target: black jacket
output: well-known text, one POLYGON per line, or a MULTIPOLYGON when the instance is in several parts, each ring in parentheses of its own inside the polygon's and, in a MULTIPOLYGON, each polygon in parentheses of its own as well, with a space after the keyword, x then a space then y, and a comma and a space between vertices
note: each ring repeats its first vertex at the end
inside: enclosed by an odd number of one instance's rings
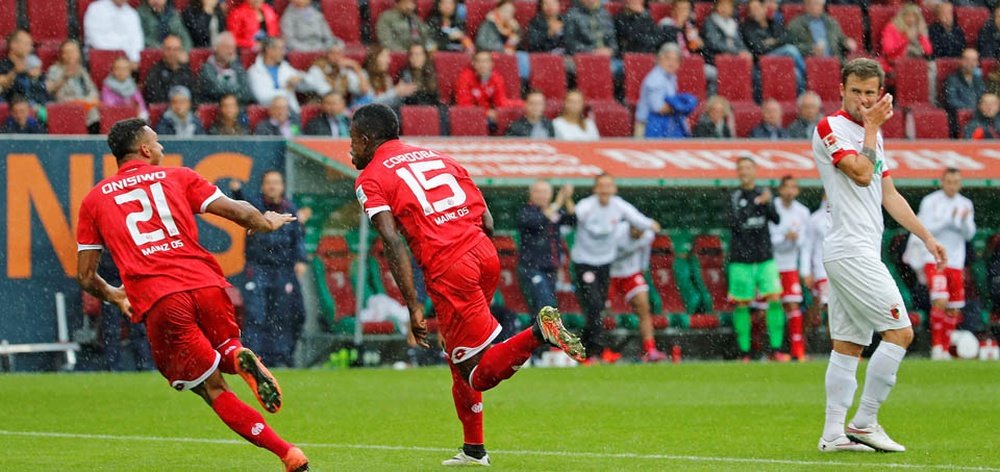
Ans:
POLYGON ((952 29, 946 31, 940 23, 934 23, 929 26, 929 37, 935 57, 960 57, 965 47, 966 42, 964 32, 957 24, 953 25, 952 29))
POLYGON ((692 132, 692 137, 703 138, 732 138, 733 136, 732 132, 729 127, 728 123, 724 124, 720 133, 713 123, 707 120, 699 120, 692 132))
MULTIPOLYGON (((306 125, 303 131, 303 135, 334 137, 329 121, 329 116, 324 113, 321 113, 310 120, 306 125)), ((334 118, 338 123, 338 133, 335 137, 349 137, 350 119, 343 115, 334 118)))
MULTIPOLYGON (((564 34, 562 32, 553 36, 549 36, 547 22, 542 14, 538 14, 532 18, 528 24, 524 44, 524 49, 529 52, 553 52, 558 53, 562 52, 565 48, 564 34)), ((564 22, 564 31, 565 29, 565 18, 560 14, 560 20, 564 22)))
POLYGON ((980 31, 978 38, 978 49, 982 59, 991 59, 1000 57, 1000 29, 998 29, 994 21, 987 21, 980 31))
POLYGON ((740 33, 746 46, 755 57, 769 53, 770 51, 787 43, 785 36, 784 28, 778 23, 773 20, 769 19, 766 28, 754 21, 748 19, 740 24, 740 33))
MULTIPOLYGON (((523 117, 510 124, 510 125, 505 134, 506 136, 513 137, 530 137, 534 125, 528 121, 526 117, 523 117)), ((549 138, 553 138, 555 136, 552 121, 542 116, 541 121, 547 132, 549 138)))
POLYGON ((779 223, 781 219, 774 206, 774 195, 768 203, 760 204, 755 203, 755 199, 764 192, 764 188, 757 186, 751 190, 737 189, 730 193, 728 203, 730 228, 732 232, 732 237, 729 245, 730 249, 729 262, 752 263, 764 262, 773 258, 773 249, 769 229, 768 222, 779 223))
POLYGON ((638 13, 625 9, 614 17, 615 26, 619 47, 622 53, 632 52, 637 53, 656 53, 659 47, 666 40, 663 30, 657 27, 648 10, 638 13))
POLYGON ((181 64, 177 70, 172 70, 164 64, 162 60, 154 64, 150 69, 146 78, 144 88, 144 97, 147 103, 161 103, 169 101, 168 93, 171 88, 178 85, 187 87, 191 93, 192 99, 196 99, 199 95, 197 91, 197 82, 191 69, 188 64, 181 64))
POLYGON ((182 21, 190 36, 192 41, 192 46, 196 48, 206 48, 211 47, 211 38, 213 32, 211 28, 211 21, 213 17, 217 19, 217 31, 214 33, 221 33, 227 29, 225 14, 222 11, 220 6, 217 6, 214 14, 207 14, 200 8, 196 8, 190 6, 182 12, 182 21))

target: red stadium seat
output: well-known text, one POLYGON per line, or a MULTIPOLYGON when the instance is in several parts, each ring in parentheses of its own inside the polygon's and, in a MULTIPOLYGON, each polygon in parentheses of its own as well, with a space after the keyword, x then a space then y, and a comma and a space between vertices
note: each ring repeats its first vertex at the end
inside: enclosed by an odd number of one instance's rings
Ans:
POLYGON ((885 25, 889 23, 897 11, 897 7, 889 5, 870 5, 867 10, 869 16, 870 32, 869 38, 870 44, 870 49, 872 53, 876 53, 880 52, 881 44, 881 36, 885 25))
POLYGON ((420 17, 425 21, 433 11, 435 4, 435 0, 416 0, 417 8, 417 12, 420 17))
MULTIPOLYGON (((27 16, 32 39, 38 42, 50 42, 59 43, 68 37, 69 2, 63 1, 43 1, 34 0, 25 2, 27 16)), ((14 14, 14 9, 6 10, 0 16, 5 16, 14 14)))
POLYGON ((841 99, 840 94, 840 61, 834 57, 806 57, 807 89, 818 93, 823 101, 838 101, 841 99))
POLYGON ((249 69, 253 65, 257 58, 257 54, 252 50, 248 49, 240 52, 240 58, 244 69, 249 69))
POLYGON ((749 101, 753 99, 752 92, 752 61, 733 55, 717 55, 715 58, 715 65, 718 71, 718 84, 717 93, 731 101, 749 101))
POLYGON ((194 75, 197 76, 200 72, 202 66, 208 59, 212 55, 213 51, 208 48, 192 48, 189 54, 189 65, 194 75))
POLYGON ((271 0, 270 2, 273 8, 280 18, 280 17, 284 12, 290 4, 290 0, 271 0))
POLYGON ((561 100, 565 97, 566 91, 566 75, 564 58, 563 55, 543 53, 530 53, 531 72, 529 80, 530 88, 541 91, 547 99, 554 100, 561 100))
POLYGON ((693 239, 691 252, 692 256, 697 260, 701 278, 711 298, 713 310, 719 312, 728 312, 732 310, 732 305, 728 298, 728 282, 725 269, 725 256, 720 237, 712 235, 699 235, 693 239))
MULTIPOLYGON (((6 13, 0 16, 0 37, 4 38, 17 28, 17 17, 16 13, 18 0, 0 0, 0 10, 6 13)), ((6 57, 5 51, 2 57, 6 57)))
POLYGON ((787 128, 792 122, 796 119, 798 111, 796 102, 781 102, 782 112, 782 126, 787 128))
POLYGON ((407 52, 391 52, 390 54, 389 75, 394 78, 398 78, 400 73, 408 64, 407 52))
POLYGON ((454 85, 457 77, 462 70, 470 64, 470 58, 468 54, 461 52, 448 52, 440 51, 432 55, 437 75, 437 80, 440 97, 442 102, 446 104, 454 103, 454 85))
POLYGON ((523 107, 517 106, 509 106, 505 107, 497 108, 497 128, 496 135, 501 136, 505 134, 511 123, 519 119, 523 116, 523 107))
POLYGON ((613 101, 613 87, 610 57, 597 54, 577 54, 572 57, 576 67, 577 87, 588 101, 613 101))
POLYGON ((497 236, 492 239, 496 247, 500 263, 500 278, 497 290, 499 291, 503 298, 505 306, 515 313, 527 313, 531 312, 525 299, 519 283, 518 270, 518 248, 511 236, 497 236))
POLYGON ((451 136, 488 136, 488 129, 486 117, 482 108, 474 106, 454 106, 449 109, 449 114, 450 132, 451 136))
POLYGON ((966 109, 958 110, 956 115, 959 135, 958 137, 962 139, 962 133, 966 125, 971 119, 973 116, 973 111, 966 109))
POLYGON ((562 110, 563 104, 563 100, 547 100, 546 102, 545 109, 543 113, 545 117, 551 120, 559 116, 562 110))
POLYGON ((981 29, 986 22, 990 20, 991 13, 986 7, 972 6, 958 6, 953 10, 955 11, 956 23, 961 28, 965 35, 966 43, 968 47, 976 48, 979 34, 981 29))
POLYGON ((125 52, 120 50, 103 50, 91 49, 88 54, 89 62, 89 68, 92 80, 97 87, 101 88, 105 79, 110 72, 115 59, 120 56, 125 56, 125 52))
POLYGON ((859 48, 864 48, 864 26, 861 9, 858 5, 829 5, 827 9, 830 16, 837 20, 844 35, 848 38, 853 38, 857 43, 859 48))
POLYGON ((218 105, 213 103, 206 103, 198 106, 197 113, 206 131, 211 128, 215 120, 218 110, 218 105))
POLYGON ((783 3, 780 8, 782 15, 783 24, 787 25, 796 17, 804 13, 804 7, 802 3, 783 3))
POLYGON ((44 43, 35 48, 35 54, 41 59, 43 70, 48 70, 49 67, 58 60, 59 52, 59 44, 44 43))
POLYGON ((466 34, 471 38, 475 38, 480 24, 486 19, 488 13, 495 7, 497 0, 466 0, 466 34))
POLYGON ((650 271, 654 288, 659 294, 662 302, 663 312, 668 313, 682 313, 686 312, 677 282, 674 268, 676 255, 672 241, 669 236, 660 234, 656 236, 653 242, 650 257, 650 271))
POLYGON ((438 108, 434 106, 403 106, 400 113, 401 117, 401 133, 405 136, 437 136, 441 135, 440 124, 440 117, 438 108))
POLYGON ((624 80, 626 103, 633 107, 636 104, 640 96, 642 82, 649 73, 656 65, 656 54, 630 53, 623 53, 624 75, 624 80))
POLYGON ((988 58, 981 58, 980 64, 982 71, 984 77, 989 75, 997 69, 998 63, 998 59, 988 58))
POLYGON ((246 113, 248 117, 249 127, 249 132, 253 133, 258 123, 268 117, 268 111, 266 107, 259 105, 249 105, 246 109, 246 113))
POLYGON ((100 121, 100 129, 102 134, 107 134, 110 129, 116 122, 127 119, 134 118, 137 116, 137 109, 133 106, 113 106, 99 105, 100 121))
POLYGON ((624 5, 620 2, 604 2, 604 7, 612 17, 615 17, 622 9, 624 5))
POLYGON ((705 1, 694 2, 694 9, 693 13, 699 30, 702 29, 705 21, 711 14, 714 6, 713 2, 705 1))
MULTIPOLYGON (((882 126, 881 130, 885 139, 902 139, 906 138, 905 123, 905 117, 904 110, 898 109, 894 111, 893 116, 882 126)), ((833 109, 826 112, 828 113, 832 113, 833 109)))
POLYGON ((896 91, 894 103, 904 107, 920 104, 927 104, 929 100, 929 82, 927 61, 922 59, 899 59, 893 68, 896 74, 896 91))
POLYGON ((394 8, 395 0, 369 0, 368 4, 369 10, 369 17, 373 34, 375 36, 377 21, 383 12, 394 8))
POLYGON ((717 315, 709 314, 692 314, 689 319, 689 327, 693 330, 710 330, 718 328, 719 324, 719 318, 717 315))
MULTIPOLYGON (((961 58, 939 58, 935 60, 936 66, 936 88, 938 96, 943 99, 944 95, 944 82, 956 71, 961 67, 961 58)), ((939 103, 944 103, 942 99, 939 103)))
POLYGON ((914 125, 914 137, 917 139, 949 139, 948 115, 944 110, 927 106, 920 106, 912 109, 911 113, 914 125))
POLYGON ((148 75, 148 73, 152 66, 162 58, 162 52, 160 49, 152 48, 142 49, 140 53, 139 76, 139 84, 144 84, 148 75))
POLYGON ((308 70, 316 59, 325 56, 325 52, 314 52, 290 51, 286 57, 287 62, 296 69, 302 71, 308 71, 308 70))
POLYGON ((732 106, 735 128, 733 131, 736 137, 741 138, 747 138, 752 130, 761 120, 761 112, 759 107, 753 102, 733 102, 732 106))
POLYGON ((1 123, 5 122, 8 116, 9 110, 9 106, 7 103, 3 102, 4 103, 0 103, 0 123, 1 123))
POLYGON ((84 106, 78 103, 70 102, 65 103, 49 103, 46 107, 48 118, 48 130, 50 134, 87 134, 86 112, 84 106))
POLYGON ((657 25, 661 19, 665 17, 670 16, 672 11, 672 4, 665 2, 655 2, 648 5, 650 13, 654 21, 657 25))
POLYGON ((361 42, 360 31, 360 14, 357 1, 349 0, 322 0, 321 5, 321 9, 334 35, 342 40, 346 43, 356 44, 361 42))
POLYGON ((375 238, 370 249, 370 255, 376 262, 380 270, 378 276, 381 282, 384 294, 392 298, 401 303, 405 303, 400 289, 393 278, 388 261, 384 253, 384 245, 381 238, 375 238))
POLYGON ((353 315, 356 308, 356 297, 351 277, 351 267, 355 257, 350 251, 346 239, 342 236, 324 236, 318 242, 316 253, 323 264, 328 290, 335 303, 335 310, 337 319, 353 315))
POLYGON ((162 116, 166 111, 168 107, 168 103, 153 103, 148 105, 149 117, 147 121, 152 128, 155 130, 162 116))
POLYGON ((315 103, 304 105, 301 106, 299 122, 302 128, 304 128, 306 124, 310 122, 313 118, 322 113, 321 106, 315 103))
POLYGON ((592 107, 595 121, 598 130, 601 137, 628 137, 632 136, 632 117, 628 109, 620 105, 613 103, 609 103, 592 107))
POLYGON ((534 17, 537 12, 537 2, 520 0, 514 2, 515 8, 515 17, 524 32, 525 31, 531 19, 534 17))
POLYGON ((521 101, 521 83, 516 55, 512 54, 494 52, 492 55, 494 60, 494 70, 498 72, 503 79, 507 93, 507 98, 518 101, 521 101))
POLYGON ((700 56, 690 56, 684 58, 678 74, 678 87, 681 92, 689 93, 697 97, 700 102, 704 102, 706 98, 706 80, 704 74, 704 59, 700 56))
POLYGON ((795 68, 793 60, 789 57, 783 56, 770 56, 766 55, 759 58, 759 64, 761 79, 761 85, 764 99, 772 98, 781 102, 794 102, 797 97, 797 85, 794 79, 794 72, 795 68))

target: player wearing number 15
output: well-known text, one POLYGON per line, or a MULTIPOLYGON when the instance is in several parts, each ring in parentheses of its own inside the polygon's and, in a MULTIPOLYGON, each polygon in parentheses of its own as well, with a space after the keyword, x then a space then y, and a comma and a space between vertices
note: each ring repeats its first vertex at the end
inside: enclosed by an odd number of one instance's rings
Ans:
POLYGON ((220 373, 241 375, 266 410, 275 414, 282 404, 279 385, 253 352, 241 345, 234 310, 224 289, 229 286, 216 260, 199 244, 195 213, 211 213, 236 222, 254 233, 271 232, 294 220, 292 215, 269 212, 262 214, 250 204, 225 197, 219 189, 190 169, 161 167, 163 145, 157 142, 157 134, 139 118, 117 122, 108 133, 108 144, 118 163, 118 173, 98 183, 84 199, 80 208, 78 231, 78 282, 88 293, 117 305, 134 323, 145 322, 155 365, 176 390, 190 390, 202 397, 226 425, 256 446, 267 449, 282 459, 286 471, 308 471, 308 460, 299 449, 284 441, 267 425, 261 414, 237 398, 220 373), (103 248, 107 247, 122 275, 123 287, 112 287, 95 272, 103 248))
POLYGON ((413 276, 402 232, 425 274, 428 293, 434 305, 453 378, 452 391, 456 409, 464 430, 464 446, 456 456, 443 462, 444 465, 490 465, 484 444, 482 416, 482 392, 511 377, 543 342, 559 347, 578 360, 584 360, 584 351, 578 338, 563 327, 558 311, 550 306, 542 308, 534 325, 504 342, 490 346, 502 329, 488 308, 499 281, 499 262, 496 250, 489 238, 493 230, 493 220, 482 194, 465 169, 450 157, 434 151, 404 144, 399 139, 399 122, 392 108, 372 103, 356 110, 350 130, 352 162, 360 172, 355 185, 357 198, 383 240, 392 273, 409 309, 411 342, 427 347, 427 329, 422 305, 417 299, 413 276))

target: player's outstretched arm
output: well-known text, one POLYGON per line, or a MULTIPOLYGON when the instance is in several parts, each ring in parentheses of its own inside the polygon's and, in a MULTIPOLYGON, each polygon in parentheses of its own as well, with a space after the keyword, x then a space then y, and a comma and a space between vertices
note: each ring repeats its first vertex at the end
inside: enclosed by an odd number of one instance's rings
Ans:
POLYGON ((427 334, 426 322, 423 317, 423 306, 418 300, 414 280, 413 271, 407 249, 406 244, 398 232, 394 218, 389 211, 383 211, 371 216, 372 223, 382 239, 385 247, 385 253, 394 279, 401 292, 410 314, 410 331, 411 341, 424 347, 430 347, 426 340, 427 334))
POLYGON ((83 290, 101 300, 113 303, 127 316, 131 316, 131 306, 123 287, 114 287, 108 284, 97 272, 102 250, 83 250, 78 252, 77 281, 83 290))
POLYGON ((206 212, 228 219, 248 229, 249 233, 264 233, 277 230, 285 224, 297 220, 290 213, 280 214, 270 211, 262 213, 251 204, 245 201, 233 200, 225 195, 213 201, 206 209, 206 212))
POLYGON ((906 229, 922 240, 928 249, 934 256, 939 268, 944 266, 947 262, 947 257, 945 249, 934 237, 931 232, 927 229, 913 211, 909 204, 897 190, 891 177, 887 176, 882 181, 883 193, 882 204, 891 217, 906 229))

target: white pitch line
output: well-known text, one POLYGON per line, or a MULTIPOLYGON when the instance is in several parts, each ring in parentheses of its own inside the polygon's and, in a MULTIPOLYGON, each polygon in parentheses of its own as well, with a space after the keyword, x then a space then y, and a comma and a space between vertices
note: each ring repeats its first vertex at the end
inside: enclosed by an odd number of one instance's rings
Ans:
MULTIPOLYGON (((899 469, 935 469, 963 471, 1000 472, 1000 468, 983 466, 964 466, 945 464, 921 464, 866 462, 813 461, 755 458, 723 457, 683 455, 626 453, 604 453, 572 451, 514 450, 490 450, 496 455, 545 456, 605 459, 629 459, 663 461, 699 462, 801 466, 864 466, 899 469)), ((68 433, 58 432, 16 431, 0 430, 0 436, 12 436, 123 441, 135 441, 237 445, 248 444, 244 441, 233 439, 222 439, 121 435, 68 433)), ((295 443, 302 447, 343 449, 449 453, 455 452, 453 448, 359 444, 313 443, 295 443)))

